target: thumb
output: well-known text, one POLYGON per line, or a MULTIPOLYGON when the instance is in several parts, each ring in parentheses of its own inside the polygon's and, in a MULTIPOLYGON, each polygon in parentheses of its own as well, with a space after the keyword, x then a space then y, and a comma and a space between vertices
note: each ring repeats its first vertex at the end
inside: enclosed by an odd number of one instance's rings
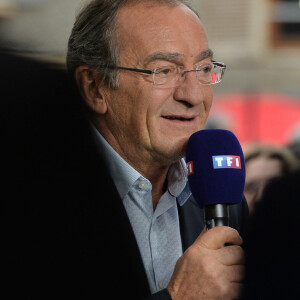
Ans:
POLYGON ((226 244, 237 245, 241 245, 243 241, 237 230, 227 226, 217 226, 207 231, 205 226, 201 233, 198 237, 195 242, 198 246, 203 247, 209 249, 216 249, 214 250, 221 248, 226 244))

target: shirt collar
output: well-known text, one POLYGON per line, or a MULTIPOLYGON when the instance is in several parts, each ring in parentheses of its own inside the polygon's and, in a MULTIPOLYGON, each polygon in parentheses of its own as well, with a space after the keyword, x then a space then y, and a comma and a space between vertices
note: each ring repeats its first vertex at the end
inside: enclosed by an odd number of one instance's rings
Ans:
POLYGON ((116 152, 99 132, 91 122, 92 132, 93 132, 98 150, 103 156, 108 169, 120 196, 123 199, 128 192, 131 187, 142 175, 133 168, 116 152))
POLYGON ((187 168, 185 160, 182 158, 177 162, 172 165, 171 166, 168 173, 168 187, 169 193, 178 199, 179 205, 183 205, 186 201, 190 195, 188 186, 187 181, 187 168))

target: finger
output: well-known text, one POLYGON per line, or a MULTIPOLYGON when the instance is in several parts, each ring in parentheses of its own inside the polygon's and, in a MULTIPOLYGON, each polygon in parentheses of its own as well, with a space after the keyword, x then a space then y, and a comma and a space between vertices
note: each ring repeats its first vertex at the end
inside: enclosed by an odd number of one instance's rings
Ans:
POLYGON ((204 235, 207 231, 207 229, 206 224, 203 229, 198 238, 199 238, 204 235))
POLYGON ((233 266, 229 266, 230 270, 228 270, 227 277, 228 281, 235 283, 242 283, 244 279, 245 273, 245 267, 242 265, 237 265, 233 266))
POLYGON ((218 255, 218 260, 223 264, 228 266, 235 265, 243 265, 245 261, 245 257, 243 249, 239 246, 235 245, 236 246, 231 245, 231 246, 224 247, 219 249, 218 251, 219 257, 218 255))
POLYGON ((202 247, 210 249, 218 249, 224 246, 224 244, 239 245, 241 245, 243 241, 237 230, 227 226, 217 226, 205 232, 204 233, 204 229, 202 232, 197 239, 196 238, 195 244, 202 247))

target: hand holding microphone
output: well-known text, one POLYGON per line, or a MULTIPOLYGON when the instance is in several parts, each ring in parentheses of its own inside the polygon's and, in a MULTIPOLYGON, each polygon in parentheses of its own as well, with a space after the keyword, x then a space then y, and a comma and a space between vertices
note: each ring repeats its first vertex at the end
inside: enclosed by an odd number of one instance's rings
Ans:
POLYGON ((191 299, 204 300, 227 300, 238 299, 242 291, 242 282, 244 274, 244 254, 241 247, 242 239, 235 229, 225 226, 218 226, 206 231, 205 228, 196 240, 184 253, 176 263, 174 272, 167 288, 172 300, 193 300, 191 299), (226 243, 230 243, 229 247, 222 247, 226 243))
POLYGON ((173 300, 180 299, 238 299, 241 293, 244 270, 244 254, 241 247, 242 239, 237 231, 229 227, 230 223, 229 206, 240 203, 242 199, 245 181, 245 167, 242 149, 236 137, 230 131, 209 129, 198 131, 191 136, 188 142, 186 155, 189 177, 189 184, 193 195, 199 206, 205 209, 205 221, 208 232, 205 228, 197 239, 185 252, 177 262, 172 278, 167 288, 173 300), (230 246, 224 247, 225 244, 230 246))

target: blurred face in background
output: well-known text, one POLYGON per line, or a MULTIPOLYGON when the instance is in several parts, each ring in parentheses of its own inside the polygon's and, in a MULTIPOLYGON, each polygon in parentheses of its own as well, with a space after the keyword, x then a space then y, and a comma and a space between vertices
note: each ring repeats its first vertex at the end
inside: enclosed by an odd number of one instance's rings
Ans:
POLYGON ((250 159, 246 162, 246 180, 244 194, 246 198, 249 208, 249 212, 253 214, 255 204, 260 200, 264 188, 267 182, 271 179, 282 175, 282 163, 279 159, 262 156, 257 156, 250 159))

